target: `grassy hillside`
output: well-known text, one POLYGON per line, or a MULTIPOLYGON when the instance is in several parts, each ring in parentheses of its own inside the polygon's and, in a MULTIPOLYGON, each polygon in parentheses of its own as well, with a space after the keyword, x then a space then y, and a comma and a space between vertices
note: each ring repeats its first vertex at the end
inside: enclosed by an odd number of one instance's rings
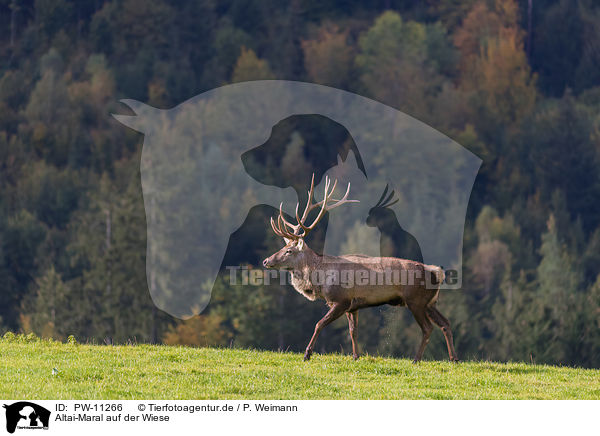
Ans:
POLYGON ((0 339, 0 398, 13 399, 309 399, 600 399, 600 371, 519 363, 503 364, 484 362, 465 362, 457 364, 428 361, 415 365, 408 360, 364 356, 355 363, 350 356, 316 354, 310 362, 303 362, 300 354, 231 349, 203 349, 179 347, 141 345, 131 346, 104 346, 69 344, 21 337, 0 339), (53 376, 53 367, 59 371, 53 376))

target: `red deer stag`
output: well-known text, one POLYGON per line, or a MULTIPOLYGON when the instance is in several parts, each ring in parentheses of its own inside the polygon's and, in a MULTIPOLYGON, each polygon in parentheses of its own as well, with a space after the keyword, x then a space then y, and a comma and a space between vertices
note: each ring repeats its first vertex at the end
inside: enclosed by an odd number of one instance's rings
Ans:
POLYGON ((274 232, 285 240, 285 247, 263 261, 264 267, 291 271, 293 288, 310 300, 324 299, 330 310, 316 325, 314 332, 305 352, 304 360, 310 360, 318 335, 323 328, 346 313, 348 321, 354 359, 358 359, 359 355, 356 339, 358 316, 357 311, 362 308, 389 304, 395 306, 407 306, 422 330, 423 337, 413 362, 420 361, 433 329, 432 322, 443 330, 451 362, 458 360, 454 347, 450 323, 435 307, 444 274, 440 267, 409 260, 390 257, 371 257, 357 254, 337 256, 320 255, 311 250, 304 241, 307 234, 314 229, 326 212, 344 204, 358 201, 349 199, 350 183, 345 194, 339 201, 332 198, 337 184, 337 179, 331 188, 330 179, 326 178, 323 200, 313 204, 314 188, 314 173, 304 213, 299 217, 299 202, 296 207, 296 225, 285 220, 281 204, 276 223, 271 217, 271 226, 274 232), (318 215, 309 226, 305 222, 310 212, 319 207, 318 215))

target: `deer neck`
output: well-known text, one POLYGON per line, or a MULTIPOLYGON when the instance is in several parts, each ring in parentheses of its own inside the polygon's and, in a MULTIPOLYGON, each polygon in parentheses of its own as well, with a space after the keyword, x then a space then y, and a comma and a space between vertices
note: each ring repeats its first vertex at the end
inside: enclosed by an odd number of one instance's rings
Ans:
POLYGON ((306 253, 303 260, 296 267, 291 273, 292 279, 291 281, 294 289, 311 301, 313 301, 320 297, 320 286, 312 285, 311 278, 312 273, 322 267, 323 263, 323 257, 314 252, 310 248, 306 247, 306 253))

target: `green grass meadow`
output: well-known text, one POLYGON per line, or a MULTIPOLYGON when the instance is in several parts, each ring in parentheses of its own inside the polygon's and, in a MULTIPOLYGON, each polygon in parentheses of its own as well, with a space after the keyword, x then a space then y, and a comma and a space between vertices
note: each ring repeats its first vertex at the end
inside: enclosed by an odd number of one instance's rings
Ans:
POLYGON ((411 360, 364 356, 354 362, 350 356, 336 354, 314 355, 310 362, 303 362, 301 354, 235 349, 197 348, 147 345, 119 346, 85 345, 18 337, 0 339, 0 398, 11 399, 600 399, 600 370, 512 363, 464 362, 453 364, 449 362, 427 361, 412 365, 411 360))

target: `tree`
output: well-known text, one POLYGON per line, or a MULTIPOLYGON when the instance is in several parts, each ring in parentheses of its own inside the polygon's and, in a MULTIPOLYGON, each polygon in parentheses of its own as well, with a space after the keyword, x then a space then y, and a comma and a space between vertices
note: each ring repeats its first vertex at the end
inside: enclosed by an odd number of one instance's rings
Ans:
POLYGON ((540 250, 542 258, 537 270, 537 281, 538 285, 532 302, 523 313, 530 327, 531 340, 535 341, 531 346, 534 357, 540 362, 568 362, 578 359, 574 352, 578 347, 578 338, 581 333, 578 328, 578 311, 581 307, 579 300, 583 294, 581 287, 581 275, 565 248, 559 241, 554 215, 550 215, 547 225, 548 229, 542 237, 542 244, 540 250))
POLYGON ((146 284, 145 262, 146 242, 146 223, 136 171, 132 171, 132 166, 137 165, 134 159, 119 169, 114 180, 106 174, 100 180, 98 189, 90 193, 87 207, 79 211, 71 222, 72 238, 68 247, 74 278, 68 283, 71 290, 70 298, 78 304, 73 308, 79 315, 82 322, 77 325, 76 335, 91 338, 103 338, 107 336, 121 342, 134 337, 146 341, 155 341, 161 334, 163 327, 150 298, 146 284))
POLYGON ((53 36, 62 29, 67 28, 73 16, 73 8, 71 4, 64 0, 37 0, 34 2, 36 26, 45 39, 49 40, 53 36))
POLYGON ((523 46, 524 33, 519 26, 518 8, 513 0, 506 1, 494 0, 491 10, 484 1, 477 2, 473 7, 454 36, 454 42, 461 54, 461 88, 469 97, 472 117, 479 119, 478 127, 488 131, 497 131, 497 125, 501 128, 512 127, 532 111, 537 97, 535 82, 536 78, 531 72, 523 46))
POLYGON ((213 59, 216 71, 224 77, 230 77, 232 71, 242 51, 242 47, 252 47, 252 40, 248 34, 242 30, 236 27, 226 18, 222 18, 214 37, 215 39, 214 44, 215 56, 213 59))
POLYGON ((319 29, 316 38, 302 41, 302 47, 304 55, 304 60, 306 69, 311 80, 317 83, 342 88, 348 85, 353 72, 353 63, 354 55, 353 48, 348 42, 348 31, 341 31, 335 24, 324 24, 319 29))
POLYGON ((575 85, 576 71, 582 59, 583 51, 586 46, 584 39, 584 28, 579 1, 560 0, 547 8, 535 30, 535 37, 533 42, 532 63, 535 71, 539 72, 540 80, 540 86, 547 94, 557 97, 563 95, 566 87, 575 85))
POLYGON ((275 77, 270 68, 268 62, 257 57, 253 50, 242 47, 241 52, 234 67, 232 78, 232 82, 239 82, 251 80, 259 80, 274 79, 275 77))
POLYGON ((429 12, 435 19, 439 19, 449 31, 453 31, 458 27, 473 5, 476 0, 426 0, 426 2, 429 6, 429 12))
POLYGON ((47 236, 48 229, 27 210, 20 210, 5 220, 1 243, 2 243, 3 265, 7 272, 5 286, 5 292, 2 299, 4 304, 0 308, 0 315, 7 324, 16 327, 21 300, 25 295, 38 271, 39 252, 47 236), (11 288, 6 288, 8 284, 11 288))
POLYGON ((562 99, 537 111, 525 131, 523 142, 528 146, 529 156, 535 177, 533 185, 539 187, 543 199, 548 202, 556 189, 561 189, 564 193, 568 210, 572 221, 581 215, 583 229, 587 232, 596 228, 600 222, 600 207, 596 200, 600 194, 600 174, 596 147, 593 137, 593 127, 587 111, 579 106, 572 95, 566 94, 562 99))
MULTIPOLYGON (((65 165, 68 160, 68 150, 72 133, 69 127, 69 99, 65 80, 55 63, 43 69, 41 78, 35 85, 24 113, 28 121, 28 126, 31 132, 31 141, 39 154, 46 158, 55 165, 65 165)), ((57 52, 51 50, 46 58, 58 56, 57 52)))
POLYGON ((578 92, 596 85, 600 82, 600 18, 600 10, 591 6, 583 6, 586 4, 579 2, 581 17, 583 24, 583 36, 582 34, 583 48, 582 57, 575 72, 572 84, 573 89, 578 92))
POLYGON ((73 313, 69 296, 69 289, 52 265, 47 271, 36 280, 30 295, 23 302, 23 309, 20 320, 22 329, 26 333, 33 332, 42 337, 63 339, 71 333, 76 324, 77 314, 73 313))
POLYGON ((163 342, 168 345, 176 345, 199 346, 207 347, 210 346, 227 346, 231 338, 231 333, 226 326, 224 320, 221 316, 212 314, 196 316, 190 319, 180 322, 175 326, 170 327, 163 337, 163 342))
POLYGON ((581 330, 579 331, 580 335, 578 337, 579 343, 577 359, 581 364, 590 367, 598 367, 600 360, 600 274, 596 281, 590 288, 584 297, 582 303, 580 319, 581 330))
POLYGON ((535 86, 536 75, 532 75, 525 54, 522 42, 519 38, 517 30, 513 30, 501 38, 492 40, 486 48, 483 56, 476 61, 474 72, 474 85, 483 106, 497 122, 509 127, 520 121, 532 111, 537 97, 537 92, 535 86))
MULTIPOLYGON (((362 83, 371 96, 385 103, 406 111, 413 115, 427 118, 430 112, 428 96, 437 92, 440 88, 443 81, 438 69, 445 63, 433 58, 432 53, 445 53, 440 48, 439 34, 441 26, 428 26, 412 21, 405 22, 398 13, 387 11, 376 19, 372 27, 359 38, 359 51, 356 61, 362 83), (436 38, 431 38, 432 33, 436 38)), ((446 50, 452 51, 450 45, 446 43, 446 50)))
POLYGON ((472 7, 454 34, 454 43, 460 52, 461 58, 460 64, 463 75, 468 72, 472 63, 492 41, 511 33, 517 32, 516 36, 518 40, 522 39, 523 33, 518 27, 518 7, 514 0, 493 0, 489 2, 485 0, 477 0, 472 7))
POLYGON ((532 352, 535 343, 538 339, 528 327, 528 321, 524 315, 529 309, 529 305, 535 305, 531 283, 526 277, 525 272, 521 270, 518 280, 514 281, 511 277, 511 271, 507 268, 500 286, 500 293, 491 310, 492 317, 491 322, 491 329, 493 335, 486 348, 491 359, 528 361, 533 357, 532 352))

